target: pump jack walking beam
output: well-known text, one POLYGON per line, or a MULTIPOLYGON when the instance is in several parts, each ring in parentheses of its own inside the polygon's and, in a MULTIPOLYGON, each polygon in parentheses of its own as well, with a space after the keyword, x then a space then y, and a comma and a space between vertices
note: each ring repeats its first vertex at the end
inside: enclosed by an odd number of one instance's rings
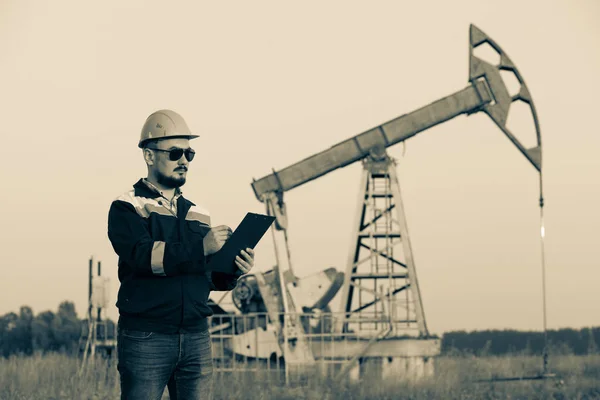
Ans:
POLYGON ((253 189, 258 200, 264 201, 264 195, 273 192, 282 193, 304 184, 336 169, 344 167, 369 156, 372 147, 389 147, 406 140, 425 130, 464 114, 471 114, 482 111, 488 115, 538 171, 541 171, 541 137, 537 115, 533 101, 527 86, 519 71, 505 52, 490 38, 475 26, 470 25, 470 43, 469 84, 466 88, 407 114, 403 115, 335 145, 328 149, 298 162, 288 167, 252 182, 253 189), (519 142, 506 126, 510 105, 515 101, 522 101, 530 106, 536 130, 537 146, 527 149, 519 142), (476 47, 487 43, 500 54, 500 64, 496 67, 475 56, 473 51, 476 47), (512 71, 521 85, 519 93, 512 98, 500 74, 501 70, 512 71))

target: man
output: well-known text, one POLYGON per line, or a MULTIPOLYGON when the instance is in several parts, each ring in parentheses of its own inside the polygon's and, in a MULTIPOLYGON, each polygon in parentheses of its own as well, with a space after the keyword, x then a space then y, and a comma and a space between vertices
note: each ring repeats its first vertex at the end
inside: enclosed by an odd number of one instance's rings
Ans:
POLYGON ((211 227, 209 212, 184 197, 180 188, 185 184, 188 168, 195 155, 188 142, 198 136, 191 133, 183 117, 170 110, 161 110, 149 115, 143 127, 139 143, 149 174, 133 185, 133 189, 116 198, 111 204, 108 217, 108 237, 118 257, 118 274, 121 285, 118 294, 117 305, 120 315, 118 323, 117 350, 122 399, 132 400, 141 399, 145 400, 160 399, 166 386, 172 399, 211 399, 212 373, 212 353, 207 318, 213 313, 207 302, 211 290, 228 291, 236 287, 238 278, 253 267, 254 253, 252 249, 242 250, 236 261, 239 270, 233 275, 207 271, 206 266, 211 254, 220 250, 232 233, 228 226, 211 227))

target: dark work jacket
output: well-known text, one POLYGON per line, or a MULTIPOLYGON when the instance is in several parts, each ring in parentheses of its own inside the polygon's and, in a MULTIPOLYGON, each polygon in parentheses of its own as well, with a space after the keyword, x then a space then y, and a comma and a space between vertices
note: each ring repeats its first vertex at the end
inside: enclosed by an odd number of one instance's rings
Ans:
POLYGON ((166 333, 200 332, 208 328, 207 317, 213 314, 207 303, 211 290, 228 291, 234 289, 242 272, 232 275, 207 271, 205 267, 208 257, 204 256, 203 239, 210 229, 210 214, 184 197, 178 189, 172 205, 159 190, 145 179, 140 179, 131 190, 116 198, 111 204, 108 216, 108 236, 114 250, 118 256, 118 276, 121 283, 116 302, 120 314, 119 323, 123 328, 166 333))

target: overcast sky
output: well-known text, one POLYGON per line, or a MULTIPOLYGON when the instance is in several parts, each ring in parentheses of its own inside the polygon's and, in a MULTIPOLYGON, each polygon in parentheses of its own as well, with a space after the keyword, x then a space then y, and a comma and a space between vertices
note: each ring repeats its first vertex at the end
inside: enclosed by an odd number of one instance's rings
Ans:
MULTIPOLYGON (((104 1, 100 2, 4 0, 0 5, 0 132, 3 144, 0 168, 3 181, 0 280, 0 315, 28 304, 36 313, 57 307, 62 300, 72 300, 83 317, 87 302, 87 266, 90 255, 103 262, 103 273, 112 279, 110 318, 116 318, 117 259, 107 238, 107 214, 111 201, 147 173, 137 142, 144 119, 156 109, 169 108, 179 112, 201 137, 192 142, 199 156, 192 162, 184 194, 211 211, 213 224, 237 225, 247 211, 265 212, 250 186, 253 179, 285 167, 352 136, 468 86, 468 25, 474 23, 503 47, 524 76, 539 113, 543 141, 548 315, 549 328, 600 326, 600 264, 598 253, 600 214, 600 136, 597 129, 600 83, 600 1, 446 1, 212 2, 104 1)), ((515 328, 539 330, 542 326, 541 265, 538 173, 484 113, 454 118, 388 150, 397 161, 409 229, 428 325, 433 333, 459 329, 515 328)), ((343 271, 349 249, 361 166, 356 163, 286 193, 291 251, 296 273, 303 277, 333 265, 343 271)), ((257 247, 256 268, 265 271, 275 263, 270 234, 257 247)), ((512 120, 523 142, 532 144, 533 138, 526 114, 512 120)))

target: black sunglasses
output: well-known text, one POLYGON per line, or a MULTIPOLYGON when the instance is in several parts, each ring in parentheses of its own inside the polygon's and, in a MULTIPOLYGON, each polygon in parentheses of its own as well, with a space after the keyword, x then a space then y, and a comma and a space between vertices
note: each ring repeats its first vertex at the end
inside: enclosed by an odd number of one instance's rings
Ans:
POLYGON ((184 149, 180 148, 176 148, 168 150, 159 149, 150 147, 147 147, 150 149, 156 151, 160 151, 169 153, 169 159, 172 161, 176 161, 178 160, 185 154, 186 159, 190 162, 192 161, 195 155, 195 151, 194 150, 190 148, 184 149))

